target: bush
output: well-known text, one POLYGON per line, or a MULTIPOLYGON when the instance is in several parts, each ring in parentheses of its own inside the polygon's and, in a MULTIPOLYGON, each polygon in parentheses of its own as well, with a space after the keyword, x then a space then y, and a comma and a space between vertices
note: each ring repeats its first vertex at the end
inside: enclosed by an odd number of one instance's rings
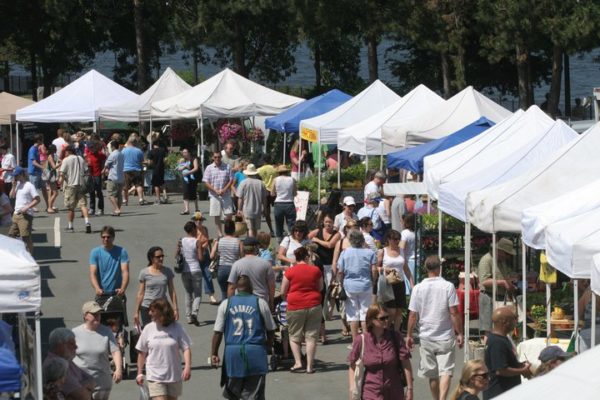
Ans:
MULTIPOLYGON (((298 185, 298 190, 303 191, 308 191, 310 194, 309 198, 309 202, 314 204, 318 203, 319 198, 318 193, 318 175, 311 175, 313 176, 303 178, 299 180, 298 185)), ((327 197, 327 193, 331 188, 331 184, 322 176, 321 183, 321 198, 327 197)))

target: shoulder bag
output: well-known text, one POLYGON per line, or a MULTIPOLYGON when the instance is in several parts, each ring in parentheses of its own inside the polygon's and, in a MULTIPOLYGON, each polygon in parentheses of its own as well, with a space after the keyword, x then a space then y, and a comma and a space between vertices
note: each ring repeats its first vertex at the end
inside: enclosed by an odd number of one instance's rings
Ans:
POLYGON ((402 361, 399 357, 399 346, 397 340, 396 332, 392 330, 391 332, 392 336, 392 341, 394 348, 395 354, 398 361, 398 369, 400 376, 403 389, 407 386, 407 381, 403 366, 402 365, 402 361))
POLYGON ((94 184, 92 176, 90 176, 89 171, 84 169, 84 161, 82 157, 80 156, 76 156, 81 166, 81 174, 83 179, 82 186, 83 191, 86 193, 92 192, 94 188, 94 184))
POLYGON ((178 241, 176 256, 176 262, 174 268, 174 272, 178 273, 182 273, 184 269, 184 265, 185 261, 182 251, 182 240, 181 237, 178 241))
POLYGON ((354 377, 354 384, 351 391, 351 396, 352 400, 361 400, 362 396, 362 392, 365 376, 364 355, 364 351, 365 343, 364 334, 361 334, 361 351, 360 358, 355 362, 354 377))

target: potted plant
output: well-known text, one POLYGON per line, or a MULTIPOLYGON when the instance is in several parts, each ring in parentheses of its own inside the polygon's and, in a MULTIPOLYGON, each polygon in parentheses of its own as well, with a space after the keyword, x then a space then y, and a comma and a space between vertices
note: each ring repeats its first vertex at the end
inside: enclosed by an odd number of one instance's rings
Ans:
POLYGON ((208 200, 208 190, 206 186, 203 182, 200 182, 197 187, 198 193, 198 200, 205 201, 203 200, 208 200))

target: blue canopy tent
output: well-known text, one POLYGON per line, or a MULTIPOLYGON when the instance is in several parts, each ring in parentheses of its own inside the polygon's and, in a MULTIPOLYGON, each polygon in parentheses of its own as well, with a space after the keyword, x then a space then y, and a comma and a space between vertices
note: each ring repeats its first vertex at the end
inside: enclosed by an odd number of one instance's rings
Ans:
POLYGON ((411 148, 388 154, 387 159, 387 167, 392 168, 405 169, 418 174, 423 174, 423 161, 425 157, 445 150, 468 140, 476 136, 494 125, 494 122, 482 116, 480 119, 445 137, 434 140, 411 148))
POLYGON ((300 120, 308 119, 325 113, 339 106, 353 97, 337 89, 333 89, 323 94, 298 104, 283 112, 275 116, 265 119, 265 126, 267 128, 282 132, 299 133, 300 120))

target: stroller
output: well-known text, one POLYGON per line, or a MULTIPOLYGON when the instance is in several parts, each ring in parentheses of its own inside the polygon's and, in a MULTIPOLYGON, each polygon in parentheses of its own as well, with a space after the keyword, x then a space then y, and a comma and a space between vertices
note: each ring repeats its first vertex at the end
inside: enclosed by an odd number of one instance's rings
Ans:
MULTIPOLYGON (((100 320, 102 324, 108 326, 113 332, 123 358, 123 379, 125 379, 129 376, 131 364, 126 363, 125 350, 129 343, 127 330, 128 324, 126 305, 126 298, 115 294, 104 294, 96 297, 96 301, 103 309, 100 316, 100 320)), ((111 365, 114 369, 114 363, 111 359, 111 365)), ((135 363, 133 359, 131 363, 135 363)))

